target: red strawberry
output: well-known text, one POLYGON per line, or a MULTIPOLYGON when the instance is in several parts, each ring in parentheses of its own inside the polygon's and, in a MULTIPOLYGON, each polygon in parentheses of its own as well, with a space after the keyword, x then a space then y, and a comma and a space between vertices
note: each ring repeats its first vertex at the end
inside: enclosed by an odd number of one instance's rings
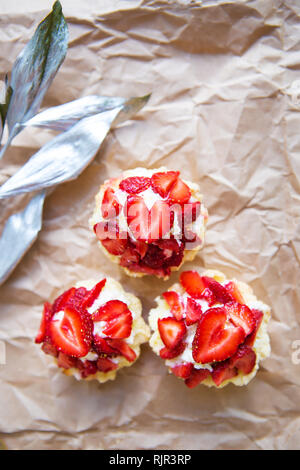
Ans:
POLYGON ((208 303, 209 307, 213 306, 217 301, 214 295, 210 289, 209 288, 205 288, 202 292, 200 298, 204 300, 208 303))
POLYGON ((60 367, 66 369, 72 368, 77 366, 77 358, 72 357, 65 354, 61 352, 59 352, 58 357, 58 367, 60 367))
POLYGON ((58 312, 64 309, 64 308, 74 296, 76 291, 76 287, 72 287, 59 296, 54 302, 52 308, 52 313, 53 315, 58 312))
POLYGON ((160 350, 160 357, 163 359, 172 359, 176 357, 182 353, 185 349, 186 347, 186 343, 182 342, 180 342, 175 348, 171 349, 169 349, 165 347, 160 350))
POLYGON ((188 326, 193 324, 197 322, 200 318, 202 315, 202 311, 201 307, 195 300, 190 297, 187 298, 186 311, 186 317, 185 321, 188 326))
POLYGON ((207 286, 213 293, 218 303, 220 303, 224 304, 233 300, 231 296, 227 291, 225 287, 224 287, 218 282, 212 278, 211 277, 203 276, 202 279, 206 288, 207 286))
POLYGON ((102 357, 100 357, 97 361, 97 367, 99 371, 104 372, 108 372, 114 370, 118 367, 118 364, 115 363, 108 358, 102 357))
POLYGON ((58 351, 64 352, 65 354, 76 357, 83 357, 88 353, 91 345, 93 324, 90 315, 76 309, 68 307, 64 309, 62 317, 56 319, 54 315, 49 324, 49 332, 52 342, 58 351))
POLYGON ((138 253, 133 247, 129 246, 128 246, 122 255, 120 259, 120 265, 124 267, 129 267, 134 264, 138 263, 140 259, 140 257, 138 253))
POLYGON ((88 308, 92 306, 94 302, 99 296, 102 290, 105 285, 106 281, 106 279, 104 278, 93 287, 86 295, 82 303, 82 308, 88 309, 88 308))
POLYGON ((139 177, 129 177, 125 179, 120 182, 119 187, 121 190, 125 191, 130 194, 135 194, 144 191, 149 188, 151 182, 150 178, 146 177, 141 177, 137 176, 139 177))
POLYGON ((240 326, 225 327, 227 316, 226 312, 224 308, 211 308, 205 312, 199 320, 195 336, 193 342, 193 357, 196 362, 201 363, 208 363, 216 361, 221 361, 226 359, 234 354, 239 346, 245 338, 244 330, 240 326))
POLYGON ((225 361, 215 365, 214 366, 212 374, 212 378, 216 385, 218 386, 226 380, 232 378, 238 374, 237 369, 229 367, 228 361, 225 361))
POLYGON ((172 369, 171 368, 173 374, 178 377, 180 378, 187 379, 191 374, 193 370, 193 364, 191 363, 185 363, 174 366, 172 369))
POLYGON ((44 307, 41 321, 39 331, 34 342, 38 344, 41 343, 45 340, 47 333, 47 327, 51 318, 52 314, 52 307, 50 303, 46 302, 44 305, 44 307))
POLYGON ((96 352, 99 354, 112 355, 110 356, 116 355, 116 350, 115 350, 108 344, 107 339, 108 338, 103 338, 98 335, 94 335, 93 338, 93 346, 96 352))
POLYGON ((185 384, 190 388, 194 388, 195 387, 208 377, 210 375, 210 371, 207 369, 196 369, 194 368, 189 377, 185 380, 185 384))
POLYGON ((244 343, 245 345, 252 346, 254 343, 256 336, 258 330, 261 324, 263 317, 263 312, 255 309, 251 309, 253 316, 254 314, 255 322, 255 327, 251 334, 247 337, 244 343))
POLYGON ((180 297, 178 293, 173 291, 168 291, 163 293, 164 298, 168 304, 174 317, 178 320, 181 320, 183 315, 182 309, 182 305, 180 299, 180 297))
POLYGON ((149 211, 142 197, 135 195, 137 196, 128 196, 127 201, 125 207, 125 214, 127 218, 127 223, 135 239, 140 240, 147 240, 148 238, 150 228, 149 211))
POLYGON ((101 210, 103 218, 110 219, 118 216, 120 211, 120 207, 121 207, 115 195, 115 191, 111 188, 107 188, 104 194, 102 201, 101 210))
POLYGON ((175 203, 184 204, 188 202, 191 196, 191 191, 189 187, 179 178, 177 180, 172 186, 170 190, 168 195, 168 199, 171 203, 175 203))
POLYGON ((131 333, 132 325, 132 315, 126 304, 124 302, 117 300, 110 300, 103 305, 92 315, 93 321, 106 321, 107 324, 103 330, 104 334, 111 338, 116 338, 123 339, 129 337, 131 333))
POLYGON ((107 338, 106 340, 109 346, 110 346, 115 350, 121 355, 125 357, 129 362, 133 362, 136 358, 136 354, 123 339, 113 339, 107 338))
POLYGON ((205 286, 200 275, 195 271, 186 271, 181 274, 180 278, 180 282, 181 284, 189 295, 196 298, 200 298, 201 295, 205 287, 205 286))
POLYGON ((113 255, 118 256, 123 254, 127 246, 128 242, 127 238, 127 234, 123 232, 120 235, 119 229, 115 222, 100 222, 97 224, 95 224, 94 229, 97 237, 101 242, 108 252, 113 255))
POLYGON ((158 240, 162 238, 169 232, 173 225, 174 219, 174 214, 171 210, 167 202, 163 201, 156 201, 152 207, 150 213, 150 217, 149 226, 150 228, 148 236, 148 241, 158 240))
POLYGON ((236 302, 228 302, 224 307, 226 312, 232 323, 236 326, 240 326, 244 330, 246 337, 254 330, 256 323, 254 315, 251 311, 246 305, 242 305, 236 302))
POLYGON ((78 367, 81 373, 81 376, 83 379, 89 376, 89 375, 93 375, 97 373, 98 371, 97 362, 95 361, 85 360, 83 364, 80 360, 77 363, 77 367, 78 367))
POLYGON ((247 375, 248 374, 252 371, 255 365, 256 361, 256 354, 253 350, 253 349, 246 345, 241 345, 238 349, 236 353, 229 359, 229 367, 238 369, 240 371, 247 375))
POLYGON ((232 281, 229 282, 229 283, 225 285, 225 287, 228 293, 231 295, 232 299, 233 300, 240 303, 240 304, 244 304, 244 300, 236 284, 232 281))
POLYGON ((186 328, 185 324, 183 320, 178 321, 172 317, 168 317, 166 318, 158 319, 158 329, 162 340, 165 345, 168 349, 173 349, 180 343, 184 336, 186 332, 186 328))
POLYGON ((142 241, 136 240, 133 244, 133 248, 138 254, 141 260, 142 259, 143 259, 146 254, 148 248, 148 244, 142 241))
POLYGON ((168 193, 172 186, 177 180, 180 173, 177 171, 170 171, 166 172, 162 172, 154 173, 151 178, 151 184, 153 191, 159 194, 163 198, 167 197, 168 193))

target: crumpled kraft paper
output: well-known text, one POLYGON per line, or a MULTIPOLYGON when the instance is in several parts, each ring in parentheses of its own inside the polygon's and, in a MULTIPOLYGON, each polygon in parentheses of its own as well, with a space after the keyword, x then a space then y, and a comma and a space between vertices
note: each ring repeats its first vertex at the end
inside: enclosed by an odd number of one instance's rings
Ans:
MULTIPOLYGON (((300 8, 296 1, 207 2, 189 1, 61 1, 70 31, 70 44, 66 59, 46 96, 44 107, 55 105, 90 94, 141 96, 152 91, 150 102, 135 118, 111 132, 93 162, 76 181, 61 185, 46 199, 43 228, 35 244, 0 291, 0 339, 6 350, 6 365, 0 365, 0 444, 12 449, 300 449, 300 357, 299 351, 300 329, 299 266, 300 190, 300 92, 299 80, 300 54, 300 8), (162 362, 145 344, 141 356, 133 367, 121 371, 114 382, 103 384, 78 382, 63 375, 33 342, 38 328, 43 302, 53 298, 80 279, 111 275, 142 299, 145 319, 156 297, 178 279, 178 272, 167 282, 149 278, 131 279, 102 255, 88 226, 98 186, 107 178, 117 176, 120 171, 138 166, 161 167, 180 170, 185 178, 200 183, 210 215, 205 246, 194 262, 186 264, 184 268, 215 268, 251 284, 259 298, 273 307, 270 328, 272 356, 264 361, 255 379, 245 388, 229 386, 220 391, 199 386, 191 391, 177 378, 168 374, 162 362)), ((46 0, 20 2, 12 1, 0 4, 0 66, 1 78, 11 68, 15 58, 52 5, 46 0)), ((0 167, 1 184, 53 134, 37 129, 28 129, 16 138, 0 167)), ((26 197, 1 202, 1 230, 8 215, 25 204, 26 197)))

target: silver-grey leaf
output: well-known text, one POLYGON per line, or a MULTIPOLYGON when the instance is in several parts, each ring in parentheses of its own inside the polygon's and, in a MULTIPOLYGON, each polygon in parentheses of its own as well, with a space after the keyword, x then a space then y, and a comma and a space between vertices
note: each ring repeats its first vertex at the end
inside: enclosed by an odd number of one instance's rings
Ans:
POLYGON ((0 187, 0 199, 6 198, 19 194, 38 190, 56 185, 76 178, 91 161, 108 132, 112 124, 119 124, 125 120, 131 118, 136 112, 140 110, 149 99, 149 95, 139 98, 133 98, 129 100, 122 105, 108 111, 84 118, 79 121, 67 131, 57 136, 40 149, 20 170, 5 183, 0 187))
POLYGON ((20 124, 29 119, 38 111, 44 96, 66 55, 68 39, 68 30, 60 2, 56 1, 53 6, 52 12, 40 23, 32 38, 19 55, 14 64, 11 75, 10 86, 12 90, 12 94, 7 114, 7 122, 11 139, 20 131, 20 124))
POLYGON ((4 227, 0 241, 0 251, 1 255, 0 268, 0 285, 4 282, 34 242, 42 226, 42 215, 45 196, 45 191, 39 193, 34 197, 31 200, 23 211, 12 215, 7 221, 4 227))

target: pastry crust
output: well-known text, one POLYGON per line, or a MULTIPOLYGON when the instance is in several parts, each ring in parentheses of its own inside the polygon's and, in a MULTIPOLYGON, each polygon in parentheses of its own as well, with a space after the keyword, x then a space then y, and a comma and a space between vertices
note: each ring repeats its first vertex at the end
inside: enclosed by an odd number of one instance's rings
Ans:
MULTIPOLYGON (((224 381, 218 386, 215 384, 210 375, 200 383, 210 387, 222 388, 230 383, 240 386, 247 385, 253 378, 256 374, 259 367, 259 362, 270 355, 270 339, 267 331, 267 327, 271 314, 270 307, 257 299, 253 292, 252 288, 246 283, 233 279, 226 279, 225 275, 219 271, 213 270, 207 270, 200 275, 211 277, 221 283, 232 281, 236 284, 243 297, 245 304, 250 308, 261 310, 264 315, 260 326, 256 335, 255 341, 252 347, 256 354, 256 362, 252 371, 246 375, 240 371, 236 376, 224 381)), ((158 319, 170 316, 170 308, 164 298, 160 296, 155 299, 157 303, 157 307, 150 310, 149 317, 149 324, 153 333, 150 339, 149 343, 154 352, 158 355, 161 349, 165 346, 161 339, 158 329, 158 319)), ((178 283, 170 287, 168 291, 174 291, 183 294, 185 289, 178 283)), ((178 362, 178 358, 165 361, 171 374, 171 368, 178 362)), ((206 368, 213 370, 209 364, 197 364, 197 369, 206 368)))
MULTIPOLYGON (((98 223, 104 220, 101 213, 101 206, 105 190, 109 187, 117 191, 119 187, 120 182, 125 179, 130 177, 141 176, 151 177, 155 173, 168 171, 164 166, 157 169, 147 169, 139 167, 132 170, 127 170, 122 173, 120 177, 106 180, 99 190, 95 197, 95 208, 92 216, 89 221, 89 225, 94 234, 94 226, 98 223)), ((171 272, 179 270, 186 261, 193 261, 200 249, 203 247, 205 235, 205 230, 208 218, 208 212, 203 203, 203 195, 201 194, 199 185, 195 183, 185 180, 181 180, 189 186, 193 200, 201 202, 200 214, 196 223, 193 224, 194 233, 198 236, 201 242, 198 246, 184 250, 183 258, 179 266, 171 266, 171 272)), ((98 245, 107 258, 113 263, 120 264, 120 256, 113 255, 107 251, 100 241, 98 241, 98 245)), ((148 273, 136 272, 122 266, 122 268, 129 277, 139 278, 144 276, 148 273)), ((129 230, 127 224, 124 214, 119 214, 119 220, 120 228, 125 231, 129 230)), ((161 278, 165 280, 169 279, 170 275, 167 275, 161 278)))

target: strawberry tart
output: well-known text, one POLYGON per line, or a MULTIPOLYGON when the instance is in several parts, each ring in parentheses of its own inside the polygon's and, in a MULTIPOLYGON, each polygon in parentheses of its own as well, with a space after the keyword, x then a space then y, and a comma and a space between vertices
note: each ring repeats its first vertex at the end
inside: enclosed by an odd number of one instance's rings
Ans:
POLYGON ((141 168, 126 171, 118 178, 107 180, 101 187, 96 197, 96 205, 90 224, 99 241, 99 245, 110 260, 121 265, 129 276, 140 277, 146 275, 153 275, 167 280, 173 270, 177 270, 184 262, 193 260, 204 241, 205 226, 207 221, 208 215, 197 184, 185 181, 180 176, 179 171, 169 171, 164 168, 152 170, 141 168))
POLYGON ((82 379, 89 380, 95 379, 102 383, 107 381, 115 379, 117 371, 122 367, 131 366, 140 355, 140 345, 148 341, 150 334, 149 328, 144 321, 141 315, 142 308, 139 299, 132 294, 126 293, 118 282, 108 277, 99 282, 90 280, 79 283, 62 294, 51 304, 47 302, 45 303, 39 331, 35 342, 42 345, 42 351, 54 357, 58 365, 66 375, 74 376, 78 380, 82 379))
POLYGON ((270 308, 265 304, 257 299, 248 285, 235 279, 229 280, 221 273, 217 271, 208 271, 201 275, 196 271, 184 271, 180 277, 180 284, 176 284, 156 299, 158 306, 150 311, 149 322, 151 327, 154 332, 150 340, 150 345, 156 354, 162 358, 171 373, 184 380, 186 385, 191 389, 201 383, 206 385, 221 388, 230 383, 240 386, 245 385, 255 376, 259 366, 259 361, 270 355, 270 346, 267 326, 270 316, 270 308))

